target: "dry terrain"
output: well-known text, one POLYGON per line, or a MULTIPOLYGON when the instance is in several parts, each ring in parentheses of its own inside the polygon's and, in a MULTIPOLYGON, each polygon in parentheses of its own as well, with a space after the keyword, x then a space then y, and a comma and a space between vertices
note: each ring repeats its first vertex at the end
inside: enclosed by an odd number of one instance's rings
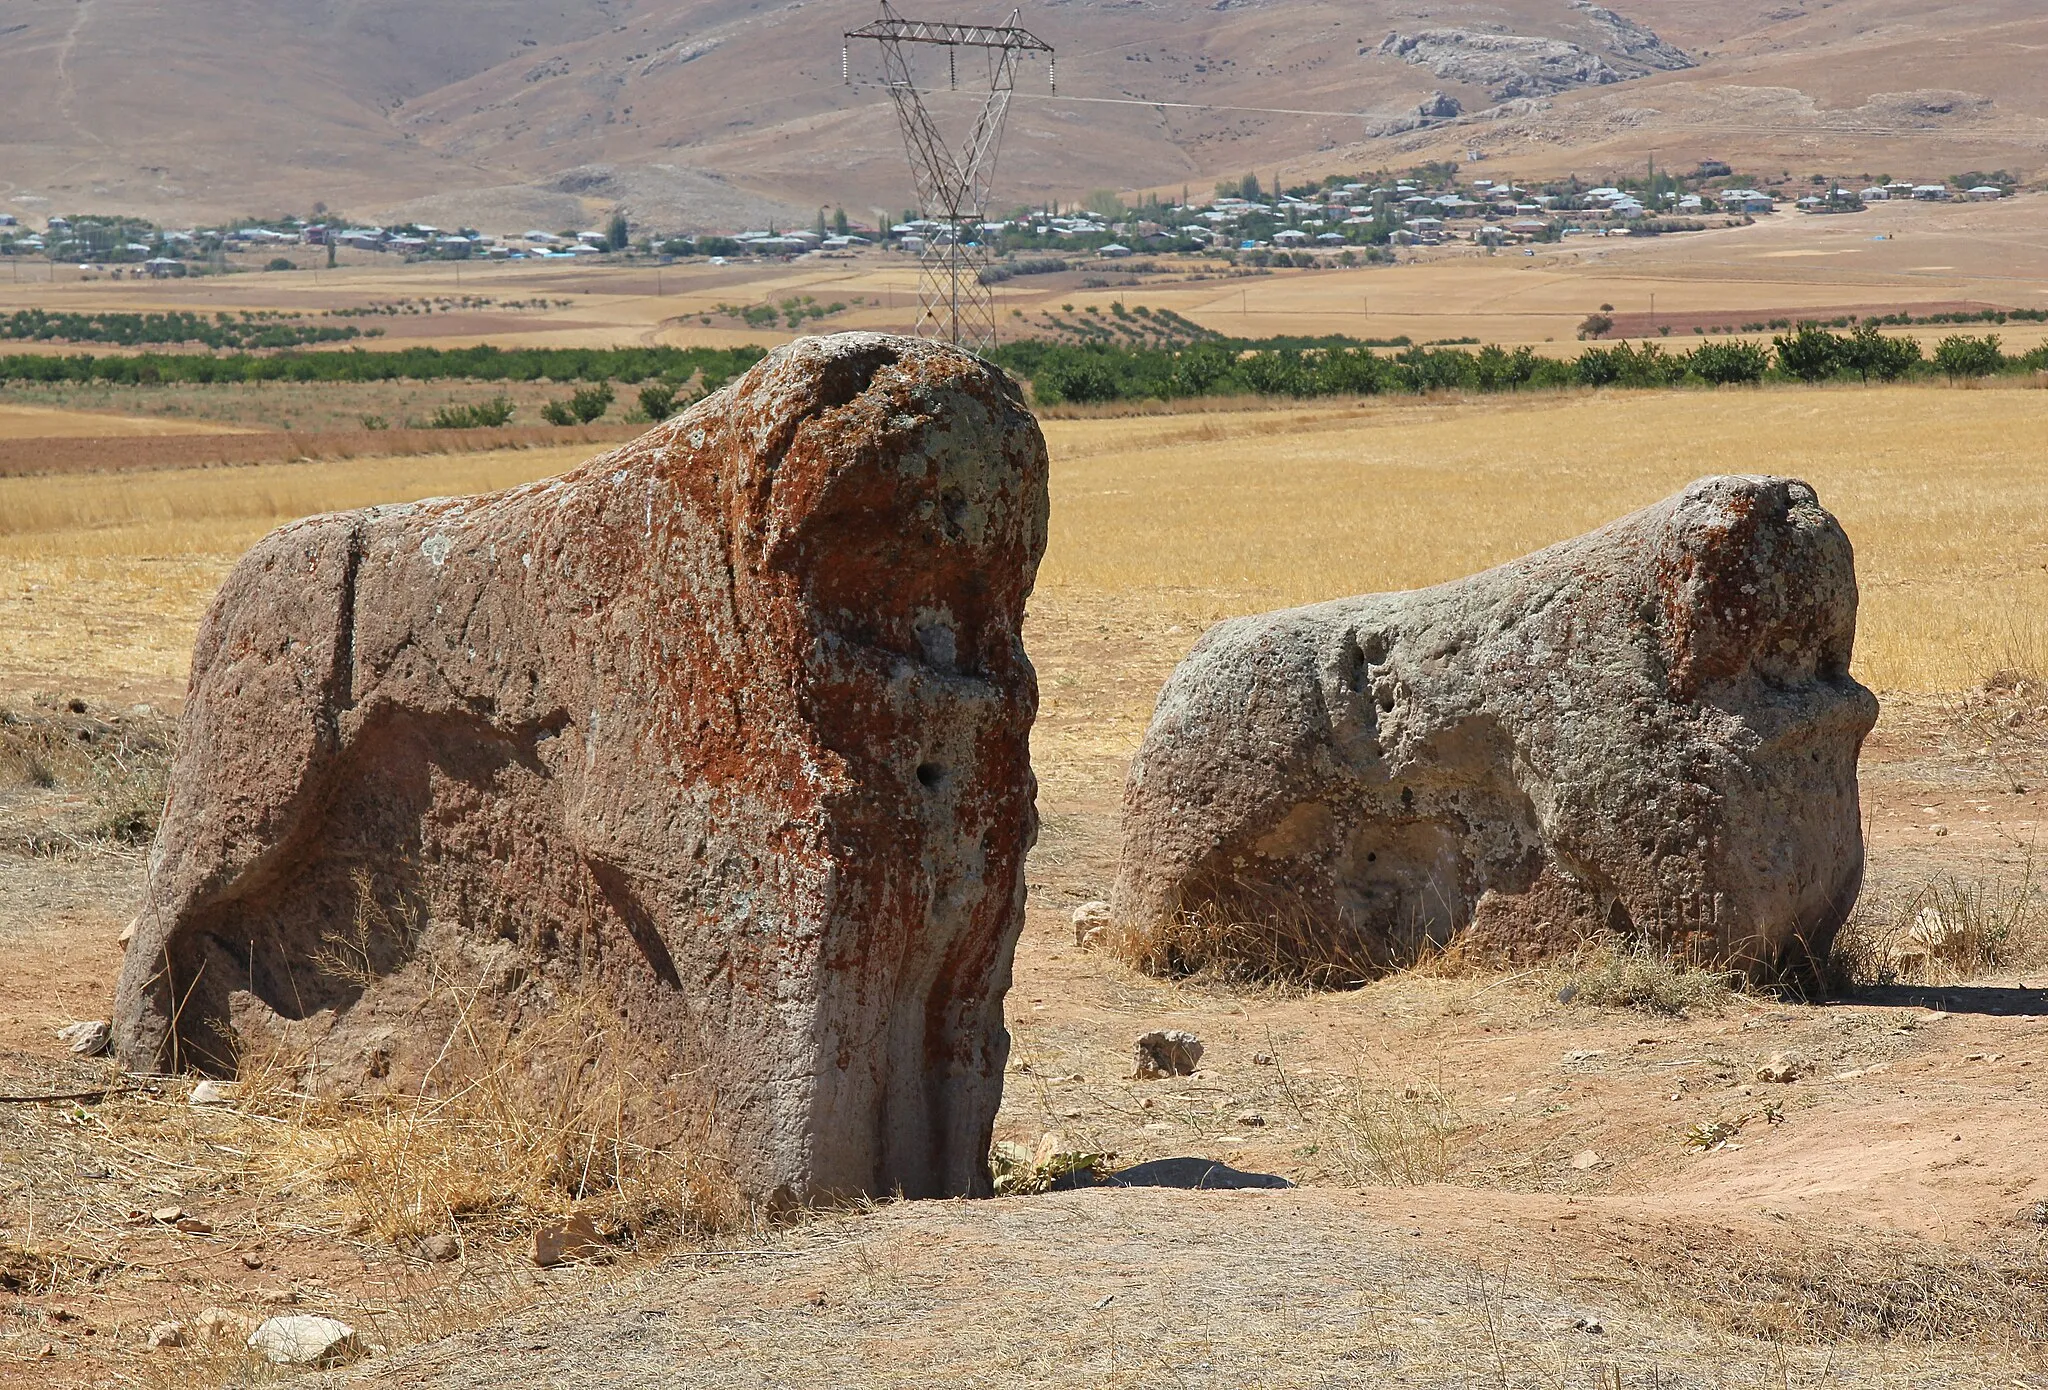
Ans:
POLYGON ((1115 1166, 1186 1155, 1289 1179, 1292 1190, 1089 1189, 969 1203, 897 1204, 709 1238, 647 1228, 608 1264, 536 1272, 523 1257, 527 1232, 574 1195, 537 1181, 518 1143, 471 1111, 337 1114, 260 1075, 233 1105, 192 1107, 181 1082, 122 1092, 101 1063, 66 1060, 52 1030, 103 1013, 143 868, 133 814, 152 795, 197 616, 235 556, 269 527, 315 510, 500 486, 560 470, 588 448, 0 480, 0 820, 0 1092, 79 1097, 0 1108, 0 1379, 11 1385, 262 1383, 233 1337, 151 1351, 150 1327, 215 1306, 247 1319, 284 1306, 345 1316, 381 1351, 345 1375, 367 1385, 932 1385, 2048 1386, 2048 1109, 2048 944, 2033 855, 2048 808, 2048 686, 2042 683, 2048 504, 2037 463, 2048 393, 2007 386, 1570 394, 1052 419, 1054 530, 1026 632, 1044 695, 1034 747, 1044 822, 1009 1012, 1015 1043, 999 1139, 1117 1155, 1115 1166), (1515 975, 1437 965, 1336 994, 1152 980, 1074 945, 1069 910, 1109 887, 1120 784, 1161 680, 1211 620, 1289 602, 1444 580, 1586 529, 1708 472, 1786 471, 1811 479, 1856 541, 1864 601, 1856 670, 1886 701, 1863 767, 1871 876, 1845 961, 1862 985, 1826 1002, 1754 994, 1607 949, 1515 975), (1209 1045, 1196 1076, 1130 1081, 1131 1038, 1151 1027, 1189 1027, 1209 1045), (1928 905, 1974 925, 1970 957, 1902 968, 1899 940, 1928 905), (1798 1058, 1798 1080, 1766 1084, 1755 1068, 1777 1052, 1798 1058), (423 1236, 458 1235, 457 1259, 432 1259, 423 1236), (153 1219, 173 1205, 205 1231, 153 1219))
MULTIPOLYGON (((15 3, 0 11, 0 86, 13 96, 0 198, 18 212, 128 211, 171 221, 330 207, 502 230, 589 224, 619 205, 648 226, 715 229, 808 217, 824 201, 861 215, 904 207, 911 192, 874 53, 857 51, 844 81, 840 33, 875 17, 873 0, 798 3, 614 0, 545 12, 499 0, 422 5, 366 0, 341 6, 188 0, 171 26, 143 0, 15 3)), ((1758 174, 1886 172, 1916 179, 1997 166, 2037 175, 2048 121, 2038 70, 2048 21, 2028 0, 1743 0, 1707 7, 1685 0, 1629 0, 1610 11, 1553 0, 1395 0, 1133 5, 1086 1, 1025 7, 1021 20, 1060 50, 1057 97, 1041 64, 1025 65, 1004 154, 1003 198, 1076 200, 1095 189, 1197 186, 1252 170, 1291 178, 1480 152, 1509 177, 1638 169, 1651 154, 1673 168, 1716 157, 1758 174), (1437 91, 1460 103, 1462 119, 1404 131, 1437 91)), ((1002 6, 945 16, 998 22, 1002 6)), ((964 120, 963 101, 938 101, 943 117, 964 120)))

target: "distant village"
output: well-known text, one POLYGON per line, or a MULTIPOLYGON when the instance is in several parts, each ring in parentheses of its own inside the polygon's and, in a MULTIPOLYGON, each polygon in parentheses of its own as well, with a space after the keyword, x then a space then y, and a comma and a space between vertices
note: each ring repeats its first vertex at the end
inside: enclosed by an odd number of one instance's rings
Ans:
POLYGON ((600 229, 495 233, 414 223, 375 226, 331 218, 248 219, 219 226, 176 229, 118 216, 51 216, 41 228, 23 226, 15 214, 0 213, 0 255, 37 257, 116 277, 166 277, 256 269, 296 271, 347 250, 410 260, 547 261, 651 257, 659 261, 848 256, 868 247, 914 253, 955 240, 975 241, 997 257, 1063 249, 1108 258, 1176 252, 1208 255, 1245 265, 1349 265, 1394 259, 1397 248, 1465 243, 1488 249, 1590 236, 1675 234, 1788 211, 1811 215, 1855 214, 1888 202, 1994 201, 2014 194, 2017 182, 2003 171, 1938 182, 1875 180, 1856 186, 1818 176, 1792 189, 1747 186, 1726 166, 1709 162, 1686 176, 1649 169, 1642 178, 1589 187, 1575 178, 1532 186, 1460 175, 1454 164, 1424 165, 1401 175, 1268 189, 1250 174, 1204 200, 1149 198, 1133 206, 1111 193, 1093 194, 1082 207, 1017 208, 1010 216, 957 227, 910 213, 887 226, 867 226, 821 211, 812 227, 746 229, 714 234, 668 235, 633 226, 618 212, 600 229))

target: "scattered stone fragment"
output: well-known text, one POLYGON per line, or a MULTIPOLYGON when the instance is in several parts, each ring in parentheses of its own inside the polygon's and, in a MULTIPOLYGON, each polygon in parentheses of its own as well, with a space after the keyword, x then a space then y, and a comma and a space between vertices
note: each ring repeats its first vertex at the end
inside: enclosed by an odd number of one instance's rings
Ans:
POLYGON ((453 1018, 442 963, 491 963, 474 1005, 507 1021, 533 1018, 585 984, 617 1006, 633 1039, 706 1094, 647 1108, 716 1118, 714 1142, 741 1192, 777 1207, 860 1195, 969 1196, 992 1190, 986 1157, 1010 1043, 1002 1009, 1027 898, 1023 863, 1037 831, 1028 743, 1038 695, 1020 629, 1047 531, 1047 447, 1019 389, 996 366, 947 344, 868 332, 798 338, 690 409, 567 474, 493 494, 372 507, 300 520, 265 537, 236 565, 198 629, 166 813, 113 1011, 115 1050, 131 1069, 154 1072, 180 1060, 224 1076, 250 1048, 295 1050, 324 1091, 392 1091, 425 1075, 453 1018), (377 935, 366 964, 337 964, 331 942, 358 930, 365 892, 415 912, 431 933, 377 935))
POLYGON ((259 1270, 263 1267, 264 1261, 261 1255, 253 1253, 244 1253, 239 1257, 245 1267, 251 1270, 259 1270))
POLYGON ((73 1054, 83 1057, 98 1056, 107 1049, 111 1040, 111 1023, 105 1019, 75 1022, 57 1030, 56 1037, 66 1043, 73 1054))
POLYGON ((260 1288, 251 1291, 250 1297, 256 1302, 270 1306, 288 1306, 297 1303, 297 1294, 293 1289, 271 1288, 260 1288))
POLYGON ((194 1326, 201 1337, 208 1341, 226 1337, 245 1338, 249 1330, 249 1319, 233 1311, 216 1306, 209 1306, 201 1311, 194 1321, 194 1326))
POLYGON ((591 1217, 586 1214, 576 1214, 565 1221, 545 1226, 535 1231, 532 1261, 539 1267, 546 1268, 577 1260, 591 1260, 609 1257, 610 1249, 601 1238, 591 1217))
POLYGON ((196 1083, 189 1098, 189 1103, 194 1107, 229 1103, 239 1098, 240 1086, 236 1083, 210 1078, 205 1078, 196 1083))
POLYGON ((1250 1127, 1263 1127, 1266 1123, 1265 1119, 1261 1113, 1255 1110, 1245 1110, 1236 1117, 1236 1123, 1241 1126, 1250 1127))
POLYGON ((147 1344, 152 1348, 179 1348, 189 1345, 185 1325, 177 1321, 164 1321, 154 1325, 147 1334, 147 1344))
POLYGON ((352 1327, 334 1318, 316 1315, 296 1314, 267 1318, 249 1338, 248 1347, 275 1364, 332 1367, 345 1364, 362 1354, 363 1350, 352 1327))
POLYGON ((1205 1047, 1195 1034, 1179 1030, 1162 1030, 1147 1033, 1136 1039, 1134 1079, 1146 1080, 1190 1075, 1198 1068, 1205 1047))
POLYGON ((1573 1325, 1576 1330, 1592 1335, 1604 1335, 1604 1327, 1596 1318, 1583 1317, 1576 1320, 1573 1325))
POLYGON ((1796 1053, 1779 1052, 1774 1054, 1756 1069, 1755 1078, 1760 1081, 1775 1083, 1790 1083, 1796 1080, 1804 1068, 1803 1059, 1796 1053))
POLYGON ((370 1231, 372 1224, 368 1216, 362 1213, 357 1213, 350 1216, 344 1224, 342 1233, 349 1236, 360 1236, 366 1234, 370 1231))
POLYGON ((1572 1168, 1579 1171, 1586 1171, 1599 1167, 1603 1160, 1596 1150, 1588 1148, 1580 1151, 1574 1155, 1570 1162, 1572 1168))
POLYGON ((203 1218, 191 1216, 185 1216, 173 1223, 180 1232, 197 1235, 211 1234, 214 1228, 210 1222, 203 1218))
POLYGON ((1098 944, 1108 929, 1112 920, 1110 904, 1102 900, 1092 900, 1081 904, 1074 909, 1071 918, 1075 933, 1075 946, 1088 949, 1098 944))
POLYGON ((431 1261, 438 1262, 454 1261, 461 1253, 461 1245, 456 1236, 448 1233, 437 1233, 427 1237, 420 1242, 419 1250, 422 1256, 431 1261))
POLYGON ((164 1224, 174 1224, 184 1218, 186 1214, 183 1208, 178 1206, 167 1206, 154 1210, 151 1214, 156 1222, 164 1224))
POLYGON ((1278 1058, 1272 1054, 1262 1052, 1253 1054, 1252 1063, 1257 1066, 1268 1066, 1277 1065, 1278 1058))
POLYGON ((1438 588, 1345 599, 1221 623, 1205 634, 1165 686, 1125 789, 1120 868, 1112 898, 1120 938, 1144 967, 1172 974, 1220 964, 1346 983, 1459 941, 1488 956, 1525 959, 1572 947, 1589 932, 1608 931, 1760 974, 1823 956, 1858 896, 1864 863, 1856 763, 1879 704, 1849 673, 1858 598, 1850 541, 1805 482, 1771 477, 1715 477, 1578 539, 1438 588))

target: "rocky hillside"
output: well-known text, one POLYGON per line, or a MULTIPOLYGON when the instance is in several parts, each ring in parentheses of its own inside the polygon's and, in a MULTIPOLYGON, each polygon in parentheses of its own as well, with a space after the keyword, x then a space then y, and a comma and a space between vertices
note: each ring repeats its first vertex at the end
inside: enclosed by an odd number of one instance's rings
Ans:
MULTIPOLYGON (((81 0, 69 6, 13 6, 0 25, 0 84, 12 97, 0 205, 17 213, 121 209, 176 219, 328 206, 368 215, 400 211, 433 221, 561 226, 623 207, 637 220, 678 230, 811 217, 826 202, 860 217, 905 205, 911 191, 874 52, 851 52, 851 84, 841 80, 841 32, 873 17, 873 0, 599 0, 561 12, 496 0, 437 3, 187 0, 171 19, 144 0, 81 0)), ((1579 0, 1221 0, 1046 0, 1028 5, 1022 21, 1059 49, 1059 97, 1036 64, 1022 70, 998 187, 1016 201, 1082 197, 1095 188, 1204 186, 1251 170, 1288 176, 1483 152, 1528 173, 1715 157, 1741 164, 1945 173, 1971 167, 2031 169, 2048 137, 2048 98, 2028 57, 2048 42, 2048 16, 2029 0, 1735 0, 1708 8, 1676 0, 1623 0, 1619 10, 1579 0)), ((942 117, 964 118, 966 102, 940 97, 942 117)))

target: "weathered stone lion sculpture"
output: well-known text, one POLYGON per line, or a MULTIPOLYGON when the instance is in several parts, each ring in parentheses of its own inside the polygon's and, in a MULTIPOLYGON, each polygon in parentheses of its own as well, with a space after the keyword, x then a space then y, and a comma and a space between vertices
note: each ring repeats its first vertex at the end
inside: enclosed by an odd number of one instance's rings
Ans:
POLYGON ((1127 948, 1157 969, 1188 969, 1235 958, 1341 979, 1458 942, 1504 957, 1529 956, 1607 928, 1690 958, 1762 971, 1799 967, 1824 953, 1859 892, 1863 860, 1856 763, 1878 703, 1849 673, 1858 598, 1849 539, 1805 483, 1768 477, 1715 477, 1594 532, 1485 573, 1417 592, 1353 598, 1219 624, 1202 639, 1168 682, 1128 780, 1114 913, 1127 948))
POLYGON ((960 350, 907 339, 851 333, 796 341, 681 416, 564 476, 501 493, 317 517, 275 531, 238 564, 203 623, 146 901, 134 927, 114 1013, 119 1055, 132 1067, 231 1070, 248 1038, 288 1035, 310 1050, 316 1085, 416 1074, 445 1036, 417 1024, 426 960, 484 963, 482 1007, 532 1009, 556 986, 596 982, 648 1039, 674 1049, 701 1079, 744 1188, 787 1201, 897 1191, 914 1196, 986 1192, 986 1155, 1009 1043, 1001 1012, 1024 902, 1023 860, 1036 831, 1028 743, 1037 690, 1018 632, 1046 532, 1046 452, 1036 424, 1003 374, 960 350))

